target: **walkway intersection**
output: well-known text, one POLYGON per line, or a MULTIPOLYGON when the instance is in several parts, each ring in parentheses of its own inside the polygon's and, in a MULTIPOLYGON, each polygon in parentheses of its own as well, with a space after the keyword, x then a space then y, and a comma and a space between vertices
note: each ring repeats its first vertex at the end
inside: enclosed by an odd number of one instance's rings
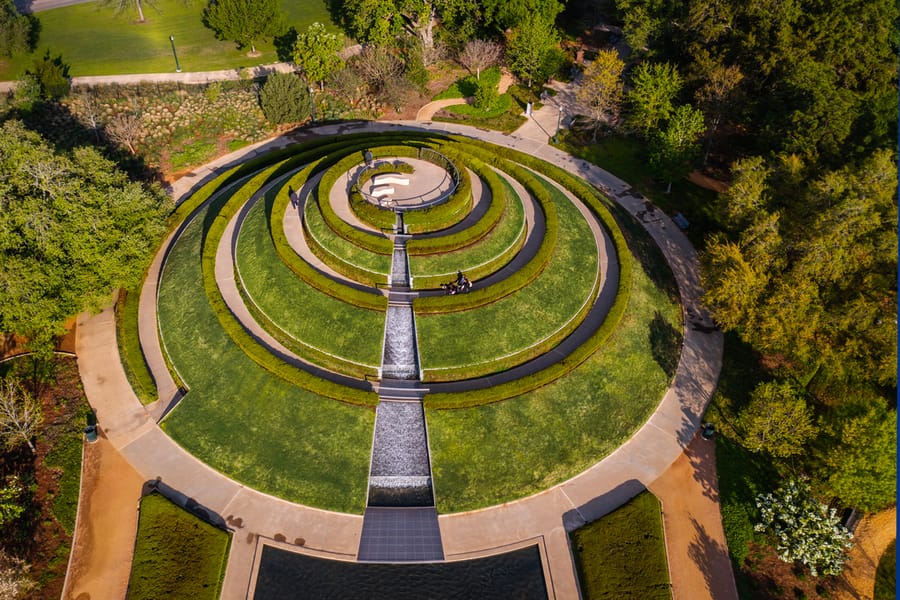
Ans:
MULTIPOLYGON (((437 516, 440 551, 446 561, 496 553, 535 543, 541 549, 549 598, 579 598, 579 592, 568 541, 568 532, 611 511, 644 488, 669 489, 660 482, 694 439, 702 415, 714 391, 721 363, 723 340, 701 306, 696 254, 685 235, 661 212, 658 219, 644 225, 666 255, 678 283, 685 314, 683 352, 673 381, 654 414, 642 428, 609 456, 574 478, 527 498, 471 512, 437 516)), ((364 520, 361 516, 335 513, 294 504, 254 491, 210 468, 183 450, 156 425, 179 391, 168 378, 157 339, 154 300, 161 262, 170 237, 152 265, 140 302, 141 337, 150 366, 160 385, 160 402, 156 406, 142 407, 128 384, 118 356, 112 308, 92 317, 79 318, 77 351, 85 392, 98 417, 103 433, 145 480, 160 480, 181 502, 201 508, 235 532, 222 593, 223 599, 251 598, 261 543, 291 544, 296 551, 345 560, 355 560, 363 557, 364 520)), ((436 131, 460 134, 525 152, 559 166, 599 187, 635 216, 645 209, 645 198, 633 193, 627 184, 591 164, 566 155, 528 133, 532 128, 509 135, 457 125, 407 122, 361 122, 312 127, 306 133, 321 136, 355 132, 376 133, 395 130, 436 131)), ((178 202, 200 181, 234 163, 296 141, 289 138, 281 138, 225 156, 172 186, 178 202)), ((721 586, 716 574, 705 573, 707 582, 683 584, 674 576, 675 598, 688 598, 716 597, 735 598, 733 579, 721 586)), ((370 483, 381 477, 426 477, 430 483, 430 472, 377 471, 374 457, 370 483)), ((716 513, 703 523, 705 535, 724 541, 716 513), (718 530, 706 523, 716 521, 718 530)), ((535 122, 546 123, 559 110, 550 105, 535 113, 535 122)), ((402 383, 380 385, 385 410, 390 408, 389 389, 403 389, 402 383)), ((223 243, 215 270, 229 266, 228 243, 223 243)), ((681 515, 662 493, 664 516, 681 515)), ((391 294, 390 305, 399 309, 409 302, 408 297, 391 294)), ((404 287, 392 274, 392 285, 404 287)), ((414 423, 408 415, 399 420, 414 423)))

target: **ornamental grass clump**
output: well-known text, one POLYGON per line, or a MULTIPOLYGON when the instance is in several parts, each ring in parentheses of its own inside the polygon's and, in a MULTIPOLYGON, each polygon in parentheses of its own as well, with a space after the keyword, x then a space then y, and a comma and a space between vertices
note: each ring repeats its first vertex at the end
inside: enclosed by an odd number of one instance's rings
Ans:
POLYGON ((852 545, 852 535, 840 522, 835 510, 817 501, 812 495, 810 485, 805 481, 791 480, 773 493, 760 494, 755 498, 760 514, 760 521, 753 528, 759 532, 770 532, 774 539, 779 558, 786 562, 798 561, 807 566, 812 576, 840 574, 847 559, 847 552, 852 545))

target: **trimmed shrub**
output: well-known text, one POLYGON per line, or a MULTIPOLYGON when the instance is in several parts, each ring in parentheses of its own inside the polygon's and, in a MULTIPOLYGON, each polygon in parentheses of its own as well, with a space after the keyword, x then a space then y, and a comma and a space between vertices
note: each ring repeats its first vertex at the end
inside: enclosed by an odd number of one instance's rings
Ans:
POLYGON ((310 115, 311 99, 307 87, 299 77, 292 73, 274 73, 269 75, 259 94, 260 107, 270 123, 276 124, 293 123, 305 121, 310 115))

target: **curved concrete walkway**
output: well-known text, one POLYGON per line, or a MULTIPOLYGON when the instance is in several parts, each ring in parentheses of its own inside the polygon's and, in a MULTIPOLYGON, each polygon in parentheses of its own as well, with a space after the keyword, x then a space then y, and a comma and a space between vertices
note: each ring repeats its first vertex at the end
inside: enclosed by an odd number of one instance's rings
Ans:
MULTIPOLYGON (((660 213, 644 225, 662 249, 676 276, 685 311, 684 349, 673 382, 653 416, 632 437, 605 459, 568 481, 528 498, 472 512, 439 516, 439 522, 447 560, 460 559, 521 546, 524 542, 538 543, 544 557, 549 591, 551 598, 577 598, 579 594, 566 532, 611 511, 646 486, 650 486, 682 453, 692 439, 715 386, 720 367, 723 341, 700 305, 700 290, 694 248, 668 218, 660 213)), ((248 488, 216 472, 183 450, 156 425, 154 416, 140 405, 127 381, 118 356, 113 311, 108 308, 96 316, 79 318, 77 350, 85 391, 109 440, 146 480, 158 478, 186 503, 198 505, 235 531, 222 598, 245 598, 250 593, 257 541, 262 538, 292 541, 306 550, 352 561, 358 546, 362 518, 295 505, 248 488)), ((628 185, 589 163, 572 158, 535 140, 454 125, 366 122, 323 126, 309 130, 317 136, 355 131, 379 132, 398 128, 459 133, 526 152, 560 166, 596 185, 635 215, 646 210, 645 199, 631 191, 628 185)), ((240 156, 264 151, 265 144, 246 149, 240 156)), ((181 185, 183 191, 209 171, 181 185)), ((271 142, 271 147, 285 146, 291 139, 271 142)), ((233 155, 220 163, 233 162, 233 155)))

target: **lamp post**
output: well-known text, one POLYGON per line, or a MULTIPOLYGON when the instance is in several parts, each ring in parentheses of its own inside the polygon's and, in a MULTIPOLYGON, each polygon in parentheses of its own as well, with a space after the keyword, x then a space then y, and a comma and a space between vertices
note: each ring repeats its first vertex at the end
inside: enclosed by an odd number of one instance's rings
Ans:
POLYGON ((176 67, 176 73, 180 73, 182 70, 179 63, 174 42, 174 35, 170 35, 169 38, 171 45, 176 67))
POLYGON ((553 138, 553 144, 558 143, 559 131, 560 131, 561 121, 564 109, 562 105, 559 105, 558 108, 559 109, 556 130, 555 134, 553 138))

